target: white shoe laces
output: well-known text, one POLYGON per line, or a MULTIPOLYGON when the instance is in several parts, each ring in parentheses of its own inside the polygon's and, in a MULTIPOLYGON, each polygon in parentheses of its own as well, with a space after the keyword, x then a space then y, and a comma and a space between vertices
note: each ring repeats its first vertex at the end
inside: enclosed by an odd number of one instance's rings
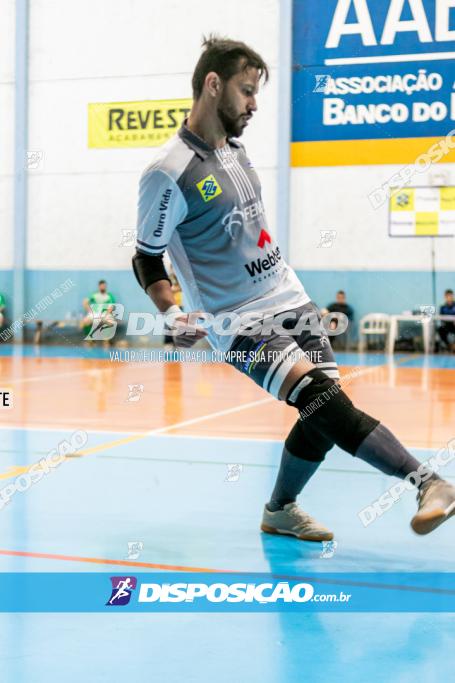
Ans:
POLYGON ((291 504, 285 511, 294 519, 295 519, 299 526, 303 527, 305 526, 314 524, 315 520, 308 514, 299 508, 299 506, 295 503, 291 504))

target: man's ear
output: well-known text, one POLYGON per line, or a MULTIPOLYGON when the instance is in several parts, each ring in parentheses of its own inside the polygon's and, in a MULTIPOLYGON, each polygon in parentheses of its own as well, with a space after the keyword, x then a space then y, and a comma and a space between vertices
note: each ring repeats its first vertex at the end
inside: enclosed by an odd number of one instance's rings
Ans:
POLYGON ((209 93, 212 97, 216 97, 219 93, 221 89, 221 80, 216 72, 209 72, 205 79, 205 84, 209 93))

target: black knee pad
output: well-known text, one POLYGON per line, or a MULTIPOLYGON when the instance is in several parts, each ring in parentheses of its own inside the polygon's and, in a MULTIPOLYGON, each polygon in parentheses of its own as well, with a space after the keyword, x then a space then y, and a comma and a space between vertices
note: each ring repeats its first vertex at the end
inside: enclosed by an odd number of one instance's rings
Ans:
POLYGON ((285 441, 285 446, 288 452, 294 456, 312 462, 322 462, 325 458, 326 453, 333 447, 334 442, 316 431, 307 421, 306 423, 300 418, 299 418, 285 441))
POLYGON ((311 378, 311 382, 302 387, 295 398, 295 388, 291 388, 288 396, 293 395, 293 401, 287 400, 288 404, 298 408, 302 420, 304 424, 308 423, 314 430, 346 451, 353 455, 366 437, 380 422, 355 407, 339 385, 322 371, 318 369, 314 369, 305 375, 306 378, 311 378))

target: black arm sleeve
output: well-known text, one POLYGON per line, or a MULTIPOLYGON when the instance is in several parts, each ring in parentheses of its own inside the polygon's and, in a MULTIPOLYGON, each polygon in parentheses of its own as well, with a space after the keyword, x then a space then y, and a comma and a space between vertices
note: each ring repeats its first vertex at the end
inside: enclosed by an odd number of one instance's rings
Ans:
POLYGON ((151 255, 145 254, 137 250, 132 260, 133 271, 138 282, 145 292, 151 284, 160 280, 168 280, 171 284, 171 281, 167 273, 163 264, 163 255, 151 255))

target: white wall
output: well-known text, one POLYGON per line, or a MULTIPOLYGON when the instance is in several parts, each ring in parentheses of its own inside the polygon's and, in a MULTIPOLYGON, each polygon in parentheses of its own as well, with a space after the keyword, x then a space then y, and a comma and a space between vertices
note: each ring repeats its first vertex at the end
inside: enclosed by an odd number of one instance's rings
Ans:
MULTIPOLYGON (((429 238, 392 238, 388 237, 388 202, 376 210, 371 206, 368 196, 375 188, 379 187, 400 170, 400 166, 390 165, 369 166, 324 167, 316 168, 294 168, 291 172, 291 261, 294 268, 309 270, 431 270, 431 247, 429 238), (319 248, 320 230, 334 229, 338 232, 332 248, 319 248)), ((455 269, 455 239, 435 239, 437 270, 455 269)), ((430 185, 435 174, 445 173, 446 183, 455 185, 455 173, 454 164, 435 164, 430 172, 417 174, 411 185, 430 185)))
POLYGON ((122 229, 135 227, 137 186, 140 174, 155 153, 154 148, 124 149, 87 149, 87 106, 89 102, 104 102, 191 97, 191 74, 199 55, 202 33, 216 32, 247 42, 260 52, 272 68, 272 80, 258 100, 260 109, 244 139, 250 156, 263 181, 264 199, 271 227, 274 231, 277 154, 277 81, 279 0, 212 0, 209 4, 204 0, 133 0, 78 0, 62 2, 58 0, 30 0, 30 149, 44 152, 43 167, 30 172, 29 205, 28 269, 53 269, 130 268, 131 250, 118 247, 122 229))
POLYGON ((1 0, 0 41, 0 233, 1 237, 0 260, 0 269, 11 269, 13 261, 13 185, 14 163, 14 47, 15 25, 15 4, 13 0, 1 0))

